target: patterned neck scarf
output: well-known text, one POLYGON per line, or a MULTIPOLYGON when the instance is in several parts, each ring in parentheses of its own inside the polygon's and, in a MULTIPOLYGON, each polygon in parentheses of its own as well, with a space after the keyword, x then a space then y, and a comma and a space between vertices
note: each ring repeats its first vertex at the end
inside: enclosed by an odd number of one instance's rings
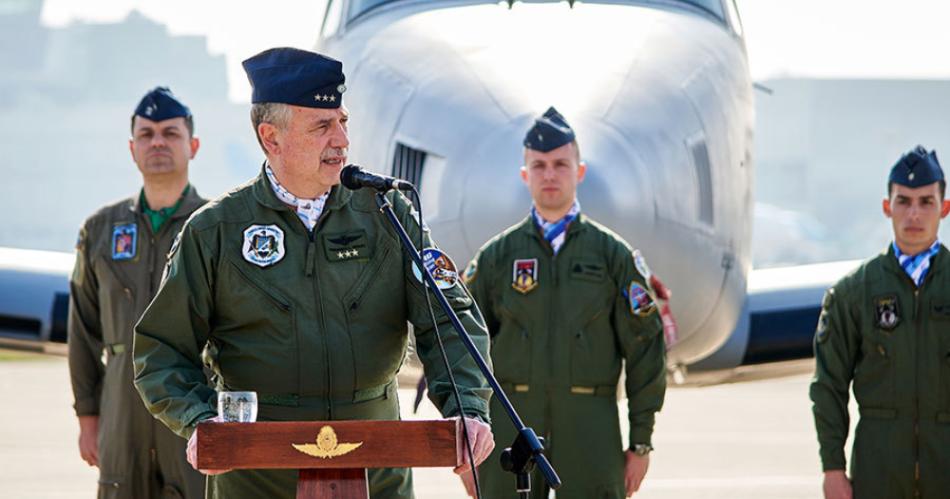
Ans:
POLYGON ((920 287, 924 280, 929 269, 932 257, 938 253, 941 245, 938 238, 930 248, 916 255, 911 256, 903 254, 895 242, 892 242, 892 247, 900 265, 908 275, 915 283, 917 287, 920 287))
POLYGON ((557 254, 565 242, 567 230, 570 224, 578 215, 580 211, 580 207, 579 202, 575 199, 574 203, 566 215, 559 220, 554 222, 547 222, 539 214, 533 205, 531 211, 536 226, 541 230, 544 238, 551 246, 555 255, 557 254))
POLYGON ((283 202, 295 208, 296 213, 309 231, 313 230, 329 196, 329 191, 326 193, 314 199, 302 199, 295 196, 282 186, 278 182, 270 166, 268 164, 265 168, 266 174, 277 197, 283 202))

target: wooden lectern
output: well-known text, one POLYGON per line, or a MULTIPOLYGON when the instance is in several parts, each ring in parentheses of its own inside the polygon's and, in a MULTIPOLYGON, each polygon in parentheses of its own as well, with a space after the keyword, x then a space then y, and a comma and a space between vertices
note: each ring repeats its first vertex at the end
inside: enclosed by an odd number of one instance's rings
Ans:
POLYGON ((458 443, 460 419, 422 421, 355 421, 223 423, 204 422, 197 425, 197 463, 199 469, 300 469, 296 498, 327 499, 331 498, 360 499, 368 498, 368 490, 366 468, 397 467, 422 467, 457 466, 461 464, 461 449, 458 443))

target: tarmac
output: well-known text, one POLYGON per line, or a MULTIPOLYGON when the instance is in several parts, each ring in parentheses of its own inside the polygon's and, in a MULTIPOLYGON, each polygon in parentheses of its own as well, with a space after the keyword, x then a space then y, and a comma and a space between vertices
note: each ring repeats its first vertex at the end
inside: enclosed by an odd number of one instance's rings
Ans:
MULTIPOLYGON (((643 485, 635 497, 645 499, 798 499, 821 497, 821 473, 808 393, 812 361, 796 362, 687 378, 688 384, 669 388, 663 410, 657 417, 651 466, 643 485)), ((72 399, 65 357, 0 349, 0 497, 13 499, 94 498, 98 470, 88 467, 79 457, 77 442, 78 426, 71 407, 72 399)), ((423 468, 414 470, 417 499, 465 498, 462 486, 450 469, 423 468)), ((408 388, 399 390, 405 419, 435 419, 439 413, 425 400, 419 414, 410 414, 415 390, 408 388)), ((619 402, 624 422, 626 401, 619 402)))

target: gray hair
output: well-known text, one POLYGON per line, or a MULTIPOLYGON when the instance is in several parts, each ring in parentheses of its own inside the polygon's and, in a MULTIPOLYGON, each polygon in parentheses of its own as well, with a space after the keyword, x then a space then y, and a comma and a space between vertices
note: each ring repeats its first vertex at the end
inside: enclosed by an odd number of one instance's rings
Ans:
POLYGON ((263 144, 258 130, 260 123, 269 123, 280 129, 285 129, 289 123, 291 118, 291 110, 289 105, 282 103, 256 103, 252 105, 250 113, 252 125, 256 135, 259 144, 266 155, 267 151, 263 144))

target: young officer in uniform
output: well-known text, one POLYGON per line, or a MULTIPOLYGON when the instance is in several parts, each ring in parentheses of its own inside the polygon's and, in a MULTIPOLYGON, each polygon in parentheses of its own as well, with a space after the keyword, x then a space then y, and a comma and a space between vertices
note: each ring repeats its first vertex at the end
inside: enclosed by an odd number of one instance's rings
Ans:
POLYGON ((79 453, 88 464, 100 467, 99 498, 204 497, 204 478, 187 464, 184 453, 186 441, 169 431, 146 410, 133 385, 132 328, 156 293, 169 249, 188 216, 205 202, 188 183, 188 164, 199 148, 199 139, 193 135, 192 113, 167 88, 157 87, 144 96, 132 116, 130 150, 145 185, 136 196, 102 208, 86 220, 81 229, 77 245, 77 259, 70 285, 71 291, 68 330, 69 363, 77 416, 80 424, 79 453))
MULTIPOLYGON (((634 494, 647 471, 655 413, 661 409, 665 391, 665 352, 661 323, 644 258, 616 234, 581 213, 575 190, 586 174, 574 133, 561 115, 552 107, 537 120, 524 139, 525 165, 520 172, 534 203, 529 217, 487 242, 465 270, 465 279, 482 312, 492 339, 491 353, 495 374, 525 421, 547 440, 548 455, 564 483, 557 493, 558 498, 618 498, 634 494), (630 412, 630 439, 625 451, 621 438, 616 397, 618 378, 624 361, 630 412)), ((478 470, 483 492, 490 498, 515 498, 515 476, 500 469, 497 451, 478 470)), ((500 449, 513 441, 515 434, 497 401, 490 405, 500 449)), ((548 498, 542 478, 536 473, 532 478, 534 498, 548 498)), ((470 475, 465 477, 467 490, 472 494, 470 475)))
MULTIPOLYGON (((243 62, 252 87, 252 122, 267 159, 258 178, 209 203, 189 220, 171 254, 167 275, 156 297, 136 327, 135 349, 136 384, 150 411, 179 435, 189 438, 189 458, 194 465, 194 425, 216 415, 217 390, 256 390, 259 402, 259 420, 296 420, 399 419, 396 375, 407 353, 407 320, 415 326, 417 347, 428 377, 433 403, 448 417, 460 415, 442 363, 421 282, 393 230, 377 208, 372 189, 351 191, 338 184, 348 147, 348 114, 341 102, 345 88, 341 62, 314 53, 285 47, 263 52, 243 62), (202 379, 200 352, 208 344, 207 360, 216 375, 216 388, 207 387, 202 379)), ((436 310, 437 321, 459 389, 477 465, 494 447, 488 420, 489 388, 442 311, 436 310)), ((297 470, 236 470, 209 477, 209 496, 226 498, 294 498, 297 470)), ((428 254, 444 264, 440 285, 486 359, 489 341, 482 319, 454 269, 425 233, 428 254)), ((368 473, 372 498, 412 498, 410 470, 379 469, 368 473)), ((406 198, 391 193, 388 198, 414 241, 421 230, 406 198)))
POLYGON ((903 156, 891 170, 883 212, 892 221, 894 240, 882 254, 868 260, 832 287, 825 295, 815 338, 816 371, 810 390, 824 474, 824 495, 828 499, 950 498, 950 372, 950 254, 937 238, 940 220, 950 214, 950 201, 944 200, 946 183, 935 153, 919 146, 903 156), (851 481, 845 474, 844 446, 849 430, 849 388, 853 388, 860 415, 855 434, 851 460, 851 481))

